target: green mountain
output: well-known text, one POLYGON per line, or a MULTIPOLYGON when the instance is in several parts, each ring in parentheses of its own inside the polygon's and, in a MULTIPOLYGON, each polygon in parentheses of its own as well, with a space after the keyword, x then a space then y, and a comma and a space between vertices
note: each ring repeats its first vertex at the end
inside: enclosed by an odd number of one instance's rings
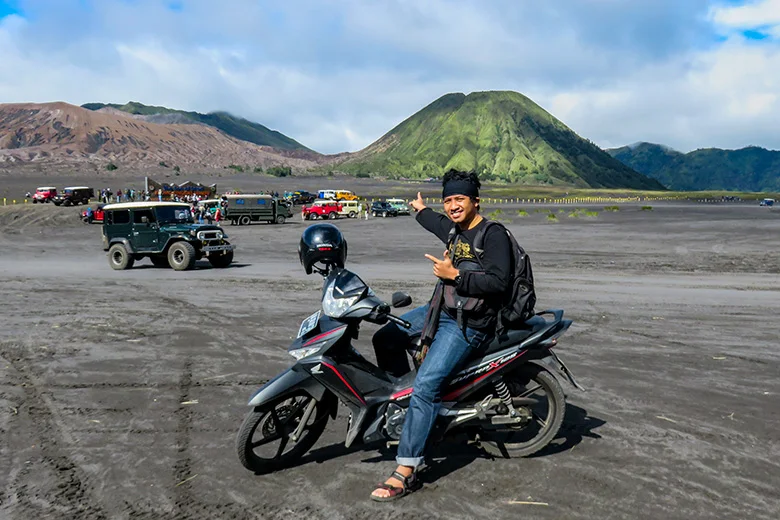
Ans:
POLYGON ((404 121, 367 148, 349 156, 345 161, 332 167, 349 173, 374 173, 397 177, 420 178, 437 177, 450 168, 477 171, 482 179, 528 184, 570 185, 579 187, 612 188, 664 189, 659 183, 638 173, 616 160, 592 143, 580 137, 528 98, 516 92, 493 91, 468 94, 454 93, 443 96, 404 121))
POLYGON ((635 145, 608 150, 608 153, 628 166, 659 181, 667 187, 674 190, 695 190, 763 191, 772 192, 780 191, 780 152, 757 147, 749 147, 737 150, 709 149, 700 149, 685 154, 672 150, 665 146, 649 143, 640 143, 635 145))
POLYGON ((146 116, 145 119, 151 122, 162 123, 201 123, 214 127, 235 138, 257 144, 287 150, 298 150, 311 151, 305 146, 277 131, 271 130, 263 125, 240 118, 224 112, 215 112, 207 114, 178 110, 157 106, 149 106, 133 101, 123 105, 98 103, 85 103, 82 107, 91 110, 97 110, 108 107, 132 114, 146 116))

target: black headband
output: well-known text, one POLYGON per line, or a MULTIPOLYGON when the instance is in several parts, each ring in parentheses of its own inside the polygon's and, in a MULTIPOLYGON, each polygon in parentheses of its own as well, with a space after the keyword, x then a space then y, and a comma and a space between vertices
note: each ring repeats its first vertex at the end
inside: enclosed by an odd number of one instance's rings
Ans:
POLYGON ((479 191, 476 185, 467 180, 451 180, 444 184, 443 188, 442 198, 445 199, 448 197, 455 195, 464 195, 473 198, 479 198, 479 191))

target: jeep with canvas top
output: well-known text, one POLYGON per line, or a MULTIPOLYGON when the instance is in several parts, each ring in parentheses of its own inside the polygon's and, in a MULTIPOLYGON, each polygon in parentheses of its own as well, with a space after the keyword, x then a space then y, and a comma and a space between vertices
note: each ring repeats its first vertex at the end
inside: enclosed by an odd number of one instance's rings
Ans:
POLYGON ((53 197, 52 202, 57 206, 68 206, 82 204, 88 204, 91 198, 94 198, 94 191, 92 188, 84 186, 75 186, 71 187, 66 187, 59 193, 53 197))
POLYGON ((227 241, 228 236, 219 226, 195 224, 188 204, 171 202, 131 202, 105 205, 102 233, 103 249, 108 252, 109 265, 116 270, 130 269, 136 261, 148 257, 156 267, 168 267, 181 271, 193 268, 196 261, 206 257, 213 267, 220 268, 228 267, 233 259, 234 246, 227 241))

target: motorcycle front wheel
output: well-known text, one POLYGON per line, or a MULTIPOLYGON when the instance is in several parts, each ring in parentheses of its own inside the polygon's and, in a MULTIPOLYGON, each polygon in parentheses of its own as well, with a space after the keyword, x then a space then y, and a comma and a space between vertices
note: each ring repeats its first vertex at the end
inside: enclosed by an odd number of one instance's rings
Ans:
POLYGON ((330 409, 326 401, 315 401, 315 407, 297 441, 293 441, 291 437, 298 427, 307 407, 314 399, 306 394, 302 394, 289 397, 254 408, 244 419, 236 438, 236 447, 239 459, 244 467, 256 473, 269 473, 285 467, 303 456, 316 442, 323 432, 327 423, 330 409))
POLYGON ((520 398, 525 404, 521 408, 531 416, 528 422, 522 426, 490 427, 486 426, 480 433, 480 442, 483 449, 493 456, 506 458, 525 457, 540 451, 554 439, 560 429, 565 413, 565 396, 560 384, 554 376, 542 368, 534 365, 528 365, 522 369, 503 378, 513 399, 520 398))

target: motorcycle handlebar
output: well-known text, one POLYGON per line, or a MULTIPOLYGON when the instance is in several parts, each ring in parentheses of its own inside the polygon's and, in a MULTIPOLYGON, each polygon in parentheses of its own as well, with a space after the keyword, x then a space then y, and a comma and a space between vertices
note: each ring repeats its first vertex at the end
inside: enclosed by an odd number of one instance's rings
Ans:
POLYGON ((384 303, 378 307, 379 313, 383 315, 390 321, 407 329, 411 328, 411 323, 391 314, 391 308, 388 304, 384 303))
POLYGON ((411 323, 404 320, 391 314, 387 315, 388 320, 401 326, 407 329, 411 328, 411 323))

